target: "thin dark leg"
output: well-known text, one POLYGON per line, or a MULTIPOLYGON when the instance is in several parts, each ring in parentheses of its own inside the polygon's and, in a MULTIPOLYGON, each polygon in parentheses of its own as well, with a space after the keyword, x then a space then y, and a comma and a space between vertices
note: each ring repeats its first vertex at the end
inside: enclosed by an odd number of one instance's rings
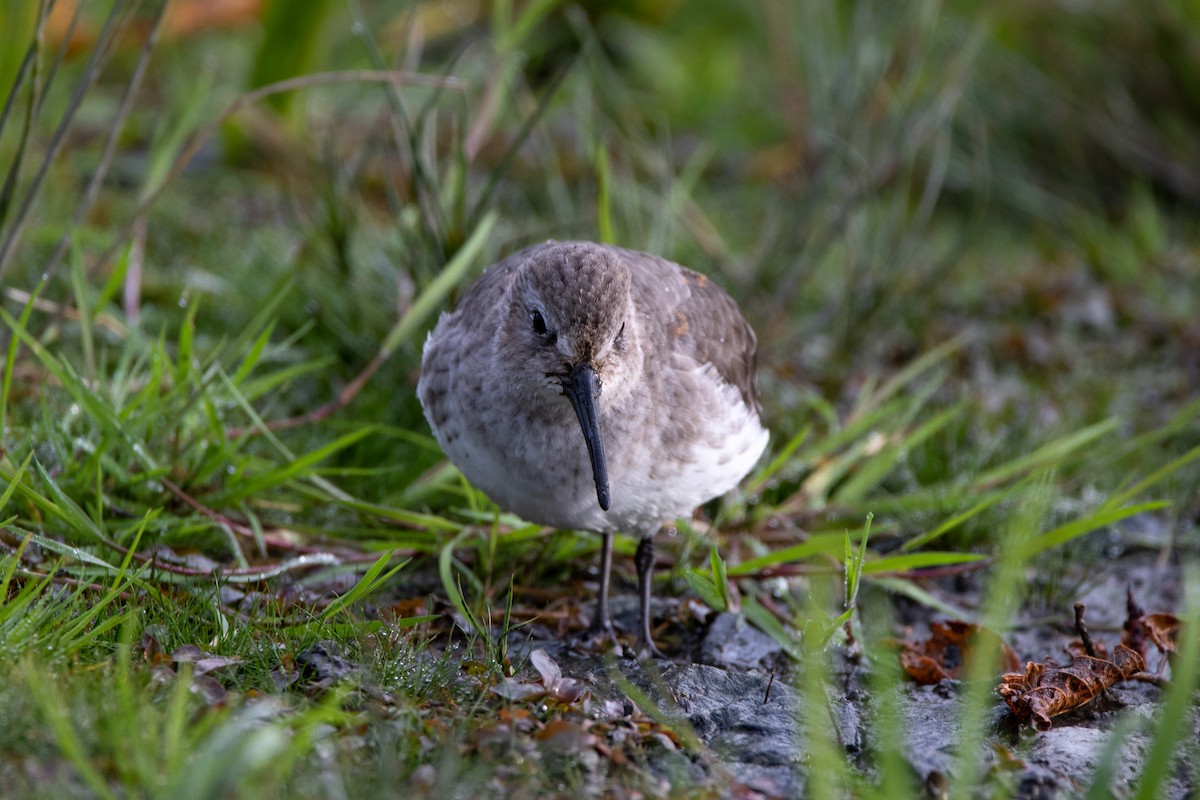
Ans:
POLYGON ((650 628, 651 574, 655 559, 653 539, 651 535, 644 536, 639 543, 635 556, 635 563, 638 574, 640 606, 638 640, 635 651, 639 656, 647 652, 651 657, 665 658, 664 654, 657 648, 653 641, 650 628))
POLYGON ((593 619, 587 630, 587 635, 591 638, 595 639, 608 638, 619 649, 609 609, 609 592, 612 560, 613 538, 613 533, 602 533, 602 541, 599 590, 593 619))

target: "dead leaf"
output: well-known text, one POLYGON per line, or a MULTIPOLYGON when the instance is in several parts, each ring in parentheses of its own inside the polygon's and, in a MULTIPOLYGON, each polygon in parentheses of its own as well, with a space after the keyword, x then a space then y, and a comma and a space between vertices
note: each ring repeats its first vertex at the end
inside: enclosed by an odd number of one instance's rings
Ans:
POLYGON ((906 673, 916 682, 923 685, 935 684, 945 679, 960 679, 963 667, 982 635, 997 639, 1001 655, 1000 669, 1010 671, 1019 668, 1019 661, 1014 651, 996 633, 973 624, 955 620, 948 620, 944 622, 932 621, 929 625, 932 636, 923 642, 901 641, 900 662, 906 673))
POLYGON ((522 682, 515 679, 507 677, 491 688, 492 692, 503 698, 511 701, 518 702, 541 696, 546 693, 545 687, 540 685, 522 682))
POLYGON ((175 663, 192 662, 197 661, 204 657, 203 651, 199 646, 193 645, 182 645, 171 652, 170 657, 175 663))
POLYGON ((537 734, 537 738, 563 752, 575 753, 593 747, 596 743, 596 737, 585 730, 582 726, 571 721, 559 718, 550 722, 537 734))
MULTIPOLYGON (((1154 613, 1128 619, 1125 624, 1125 633, 1123 637, 1123 643, 1147 659, 1151 645, 1161 654, 1165 655, 1175 653, 1180 630, 1180 621, 1177 616, 1167 613, 1154 613)), ((1163 665, 1165 659, 1159 663, 1159 670, 1163 665)))
POLYGON ((215 656, 210 656, 195 660, 194 675, 202 675, 215 670, 242 663, 242 659, 237 657, 215 656))
POLYGON ((300 675, 299 671, 292 669, 277 668, 268 673, 275 691, 280 692, 298 681, 300 675))
POLYGON ((1020 724, 1032 724, 1039 731, 1047 731, 1052 727, 1051 718, 1086 704, 1114 684, 1144 670, 1145 662, 1140 654, 1123 644, 1117 644, 1110 659, 1096 658, 1084 655, 1076 656, 1069 665, 1061 666, 1049 658, 1044 662, 1027 661, 1025 673, 1010 673, 1003 675, 997 690, 1020 724))
POLYGON ((222 684, 211 676, 207 675, 193 676, 191 687, 192 692, 201 696, 207 705, 216 705, 221 703, 226 699, 227 691, 222 684))
POLYGON ((528 709, 520 708, 501 708, 497 713, 497 718, 503 723, 508 725, 514 729, 524 732, 530 732, 535 726, 536 720, 528 709))
POLYGON ((585 685, 576 679, 563 677, 560 666, 543 650, 539 648, 530 653, 530 662, 540 674, 547 693, 557 700, 564 703, 573 703, 579 700, 586 689, 585 685))
POLYGON ((161 644, 156 636, 149 630, 145 630, 141 636, 140 641, 140 646, 144 660, 149 663, 157 663, 159 658, 163 655, 163 650, 161 644))
POLYGON ((539 673, 548 691, 562 679, 561 667, 542 649, 538 648, 530 652, 530 662, 539 673))

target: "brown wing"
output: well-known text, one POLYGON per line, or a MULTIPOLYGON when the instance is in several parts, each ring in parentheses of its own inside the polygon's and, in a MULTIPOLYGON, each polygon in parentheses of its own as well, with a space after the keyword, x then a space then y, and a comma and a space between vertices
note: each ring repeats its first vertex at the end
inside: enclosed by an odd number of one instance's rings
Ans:
POLYGON ((756 336, 734 300, 719 286, 704 275, 670 261, 637 251, 621 250, 621 254, 631 267, 635 284, 641 284, 642 289, 636 294, 640 298, 653 298, 645 309, 647 316, 662 323, 658 332, 667 347, 688 356, 700 364, 710 364, 724 381, 736 387, 747 406, 760 413, 761 408, 756 379, 756 336))

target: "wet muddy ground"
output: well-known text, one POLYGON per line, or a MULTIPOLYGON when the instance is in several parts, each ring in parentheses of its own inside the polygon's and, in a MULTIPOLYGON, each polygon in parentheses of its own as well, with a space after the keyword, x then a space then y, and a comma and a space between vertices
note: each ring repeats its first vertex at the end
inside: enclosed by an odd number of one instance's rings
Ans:
MULTIPOLYGON (((741 797, 801 797, 814 764, 806 757, 804 696, 795 686, 796 669, 779 644, 735 614, 713 614, 696 628, 691 657, 646 663, 582 653, 558 636, 536 626, 511 639, 514 658, 539 649, 551 657, 565 677, 576 680, 594 700, 598 715, 635 714, 628 683, 644 693, 663 715, 696 735, 699 755, 683 756, 688 748, 668 749, 649 767, 662 773, 664 785, 685 777, 707 783, 715 777, 741 797)), ((1135 785, 1152 738, 1148 731, 1123 724, 1114 740, 1118 721, 1130 715, 1152 720, 1160 713, 1163 688, 1145 683, 1123 682, 1086 706, 1054 718, 1052 728, 1042 733, 1018 724, 998 696, 986 717, 983 743, 990 782, 1000 773, 1018 797, 1080 797, 1103 771, 1112 794, 1126 797, 1135 785)), ((946 680, 923 687, 907 682, 895 688, 892 700, 902 711, 903 756, 917 784, 936 797, 952 782, 961 730, 961 682, 946 680)), ((1181 568, 1159 548, 1134 548, 1115 559, 1089 567, 1094 574, 1080 589, 1093 639, 1114 644, 1120 639, 1128 589, 1156 610, 1176 611, 1181 595, 1181 568)), ((867 684, 867 668, 834 652, 835 676, 827 701, 829 721, 851 761, 869 776, 880 731, 874 721, 882 700, 867 684)), ((1069 659, 1063 648, 1076 636, 1071 608, 1026 615, 1004 636, 1022 662, 1069 659)), ((1190 797, 1197 785, 1196 765, 1177 762, 1164 790, 1166 798, 1190 797)), ((904 601, 898 613, 916 634, 926 634, 926 622, 938 615, 904 601)), ((635 606, 632 598, 616 597, 613 603, 618 625, 632 626, 635 606)), ((957 599, 962 607, 974 607, 978 589, 970 585, 957 599)), ((1193 711, 1188 725, 1194 737, 1200 738, 1200 716, 1193 711)), ((682 601, 668 597, 659 610, 682 601)))

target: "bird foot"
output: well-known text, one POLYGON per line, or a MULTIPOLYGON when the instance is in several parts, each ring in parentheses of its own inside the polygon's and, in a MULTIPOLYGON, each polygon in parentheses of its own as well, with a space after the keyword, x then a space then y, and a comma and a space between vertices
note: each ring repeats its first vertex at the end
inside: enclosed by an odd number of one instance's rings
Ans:
POLYGON ((655 644, 652 639, 648 639, 640 637, 633 651, 633 656, 639 660, 645 660, 650 658, 667 660, 668 658, 655 644))
POLYGON ((626 651, 620 643, 615 628, 610 621, 602 621, 595 619, 583 633, 576 639, 575 644, 583 650, 594 652, 601 652, 610 651, 618 657, 623 657, 626 651))

